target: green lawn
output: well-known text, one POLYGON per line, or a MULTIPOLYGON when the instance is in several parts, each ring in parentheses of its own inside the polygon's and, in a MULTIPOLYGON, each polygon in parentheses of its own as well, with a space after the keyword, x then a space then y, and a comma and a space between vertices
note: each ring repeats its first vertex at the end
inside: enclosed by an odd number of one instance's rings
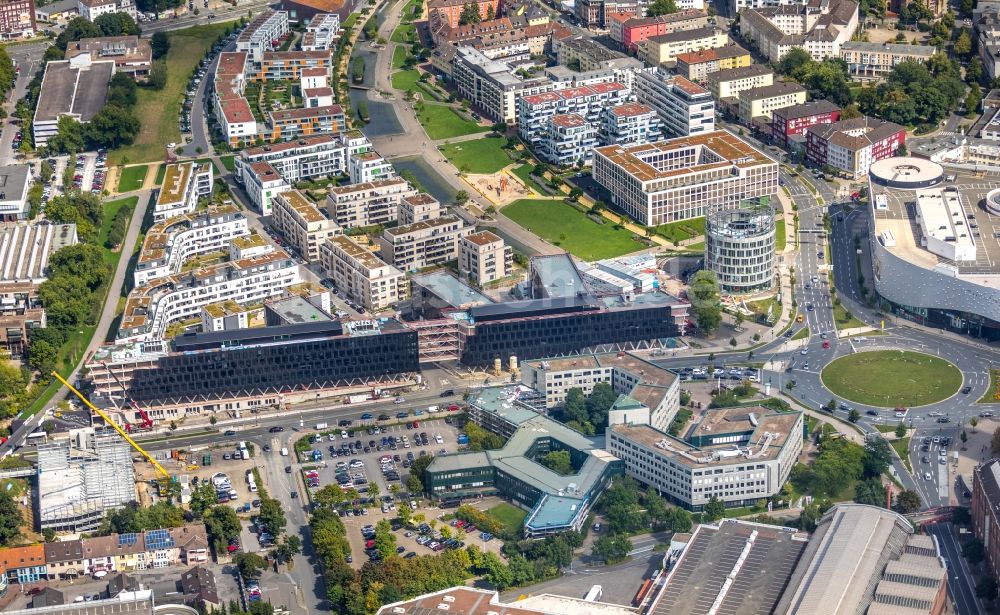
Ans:
POLYGON ((986 393, 979 399, 977 403, 996 403, 1000 398, 995 397, 995 395, 1000 395, 1000 370, 994 369, 990 369, 990 386, 986 393))
POLYGON ((692 219, 660 225, 655 228, 655 232, 670 241, 677 242, 704 235, 705 223, 704 217, 692 219))
POLYGON ((833 314, 837 330, 856 328, 865 326, 865 323, 856 318, 851 313, 850 318, 845 317, 849 314, 843 304, 833 305, 833 314))
POLYGON ((417 85, 420 75, 418 71, 414 69, 395 71, 391 76, 391 80, 393 88, 398 90, 415 92, 417 89, 417 85))
MULTIPOLYGON (((116 213, 124 207, 133 212, 138 202, 138 196, 133 196, 111 201, 104 202, 104 213, 103 222, 99 233, 98 244, 103 248, 105 242, 111 229, 111 223, 116 213)), ((121 251, 113 251, 105 249, 103 250, 105 261, 109 263, 113 269, 117 267, 118 262, 121 255, 121 251)))
POLYGON ((957 392, 962 383, 962 374, 953 364, 934 356, 910 351, 887 350, 883 351, 861 352, 836 359, 824 368, 821 375, 823 384, 834 393, 849 400, 868 405, 885 407, 904 406, 922 406, 946 399, 957 392))
POLYGON ((794 340, 804 339, 809 338, 810 332, 808 327, 804 327, 799 330, 793 335, 791 339, 794 340))
POLYGON ((523 510, 505 502, 503 502, 486 511, 503 524, 506 528, 508 533, 514 535, 519 535, 522 526, 527 513, 523 510))
POLYGON ((489 131, 489 127, 483 127, 470 120, 463 118, 453 109, 446 105, 430 103, 422 103, 416 107, 418 119, 427 131, 429 137, 434 140, 447 139, 476 133, 489 131))
POLYGON ((127 167, 123 169, 120 175, 117 190, 119 192, 127 192, 140 189, 142 186, 148 171, 148 165, 127 167))
POLYGON ((776 243, 776 250, 779 252, 784 250, 786 246, 786 228, 784 219, 782 218, 775 221, 776 243))
POLYGON ((402 23, 393 32, 390 40, 393 42, 405 44, 410 42, 412 38, 416 36, 416 29, 412 24, 402 23))
POLYGON ((487 174, 496 173, 513 162, 503 148, 503 140, 499 138, 481 138, 483 139, 468 141, 442 146, 441 150, 444 154, 460 171, 476 174, 487 174))
POLYGON ((908 470, 912 473, 912 467, 908 453, 908 449, 910 441, 910 437, 903 437, 905 438, 900 438, 890 441, 890 444, 899 456, 908 470))
POLYGON ((353 27, 360 17, 360 13, 355 12, 350 14, 344 22, 343 21, 342 27, 345 33, 349 33, 353 27))
POLYGON ((524 164, 512 169, 512 173, 522 180, 528 187, 542 194, 546 194, 537 181, 530 175, 534 165, 528 164, 524 164))
POLYGON ((157 174, 154 181, 156 185, 161 185, 165 176, 166 164, 161 164, 158 168, 157 174))
POLYGON ((584 260, 591 261, 609 258, 637 251, 647 246, 635 240, 630 232, 624 229, 615 229, 610 220, 600 225, 575 208, 559 200, 521 199, 503 208, 502 213, 523 227, 553 244, 563 248, 584 260))
POLYGON ((402 68, 405 62, 407 56, 407 52, 406 48, 401 46, 397 46, 394 50, 391 64, 393 69, 398 69, 402 68))
POLYGON ((168 67, 167 83, 164 89, 158 91, 146 88, 139 88, 135 114, 142 122, 142 127, 133 144, 112 151, 111 164, 120 164, 126 159, 130 162, 149 162, 161 160, 165 157, 165 144, 172 142, 181 142, 178 119, 180 109, 192 70, 214 43, 219 34, 232 24, 219 23, 198 26, 169 33, 170 49, 165 59, 168 67))
POLYGON ((234 155, 221 156, 220 159, 223 165, 230 173, 235 172, 236 168, 234 155))
POLYGON ((705 248, 705 243, 706 242, 703 241, 690 244, 685 248, 691 251, 697 251, 704 252, 705 248))
MULTIPOLYGON (((68 379, 77 363, 83 356, 96 330, 96 326, 87 326, 70 333, 67 341, 59 350, 57 362, 57 370, 63 377, 68 379)), ((62 386, 57 380, 53 379, 51 383, 44 389, 35 400, 22 411, 21 416, 25 417, 33 415, 43 409, 62 386)))

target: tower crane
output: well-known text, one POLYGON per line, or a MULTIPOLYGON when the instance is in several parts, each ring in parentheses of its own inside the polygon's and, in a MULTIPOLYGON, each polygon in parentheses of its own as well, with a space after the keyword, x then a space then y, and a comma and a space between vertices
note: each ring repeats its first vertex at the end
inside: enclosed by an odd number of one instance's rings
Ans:
POLYGON ((64 385, 84 403, 88 407, 97 414, 109 425, 117 431, 131 446, 148 460, 162 476, 168 480, 171 479, 170 474, 147 452, 138 444, 114 421, 102 411, 96 407, 82 394, 57 372, 53 371, 52 375, 64 385))

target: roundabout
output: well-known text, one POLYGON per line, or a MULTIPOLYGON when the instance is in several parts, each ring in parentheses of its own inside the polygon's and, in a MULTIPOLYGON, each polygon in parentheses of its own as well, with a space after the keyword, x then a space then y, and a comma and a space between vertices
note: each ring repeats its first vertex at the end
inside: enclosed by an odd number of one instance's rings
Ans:
POLYGON ((854 353, 831 361, 821 372, 822 385, 836 395, 850 401, 870 406, 891 408, 896 406, 917 407, 936 403, 946 399, 957 393, 963 382, 962 372, 953 364, 941 358, 919 352, 894 350, 881 350, 854 353))

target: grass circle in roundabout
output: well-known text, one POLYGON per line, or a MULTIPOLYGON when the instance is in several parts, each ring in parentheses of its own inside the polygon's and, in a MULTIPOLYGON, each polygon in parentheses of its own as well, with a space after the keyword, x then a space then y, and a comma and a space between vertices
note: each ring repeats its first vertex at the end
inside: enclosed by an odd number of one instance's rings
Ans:
POLYGON ((909 351, 884 350, 854 353, 837 359, 826 365, 821 374, 822 383, 829 390, 842 398, 862 404, 880 407, 912 407, 928 405, 941 401, 955 394, 963 383, 962 372, 952 364, 938 357, 922 353, 909 351))

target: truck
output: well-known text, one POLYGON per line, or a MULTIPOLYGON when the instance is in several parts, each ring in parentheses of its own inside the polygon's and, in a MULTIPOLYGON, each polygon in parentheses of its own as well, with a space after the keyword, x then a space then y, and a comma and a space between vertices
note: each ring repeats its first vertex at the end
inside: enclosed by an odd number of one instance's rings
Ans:
POLYGON ((326 422, 320 422, 315 425, 315 430, 320 430, 328 428, 328 423, 326 422))
POLYGON ((588 602, 592 602, 599 601, 602 596, 602 585, 593 585, 585 596, 584 600, 588 602))
POLYGON ((372 394, 366 393, 364 394, 358 394, 350 395, 344 398, 344 404, 350 404, 359 403, 370 400, 372 394))

